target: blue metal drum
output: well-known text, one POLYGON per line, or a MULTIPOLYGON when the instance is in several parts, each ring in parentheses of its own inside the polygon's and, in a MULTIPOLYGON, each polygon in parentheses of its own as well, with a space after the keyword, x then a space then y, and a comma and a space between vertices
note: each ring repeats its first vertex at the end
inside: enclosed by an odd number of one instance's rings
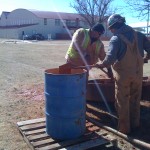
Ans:
POLYGON ((46 104, 45 102, 46 108, 46 131, 52 138, 57 139, 65 140, 69 139, 73 139, 78 137, 84 134, 85 130, 85 125, 86 119, 85 121, 86 103, 86 71, 81 69, 73 69, 71 70, 71 74, 59 74, 59 69, 57 68, 53 68, 55 69, 49 69, 45 71, 45 94, 46 104))

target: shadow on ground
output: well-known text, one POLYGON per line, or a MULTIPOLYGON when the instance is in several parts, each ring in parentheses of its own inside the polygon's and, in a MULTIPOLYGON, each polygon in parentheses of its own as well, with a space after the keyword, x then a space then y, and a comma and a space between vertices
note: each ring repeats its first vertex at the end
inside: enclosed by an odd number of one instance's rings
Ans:
MULTIPOLYGON (((114 103, 109 103, 109 107, 111 111, 112 112, 108 112, 107 108, 105 104, 101 102, 89 102, 88 100, 87 105, 87 114, 94 119, 103 124, 116 130, 117 130, 117 114, 114 105, 114 103)), ((150 101, 141 101, 141 112, 140 127, 134 131, 133 130, 129 136, 135 139, 137 139, 145 142, 148 143, 150 142, 150 120, 149 122, 150 118, 150 101)))

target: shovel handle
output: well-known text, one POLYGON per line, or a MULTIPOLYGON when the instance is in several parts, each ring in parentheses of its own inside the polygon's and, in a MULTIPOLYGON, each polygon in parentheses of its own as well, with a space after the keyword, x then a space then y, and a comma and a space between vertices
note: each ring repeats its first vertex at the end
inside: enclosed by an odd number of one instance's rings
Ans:
MULTIPOLYGON (((83 69, 96 67, 96 65, 85 65, 87 66, 83 66, 71 67, 74 69, 83 69)), ((102 70, 100 71, 103 71, 109 78, 108 72, 103 69, 104 68, 98 68, 102 70)))
POLYGON ((84 69, 88 68, 95 67, 95 65, 85 65, 87 66, 83 66, 71 67, 74 69, 84 69))
MULTIPOLYGON (((74 69, 84 69, 89 68, 96 67, 96 65, 85 65, 87 66, 83 66, 71 67, 74 69)), ((106 72, 103 68, 98 68, 102 70, 100 71, 102 71, 108 76, 107 70, 106 72)))
POLYGON ((108 72, 107 72, 102 68, 100 68, 102 72, 103 71, 108 77, 108 72))

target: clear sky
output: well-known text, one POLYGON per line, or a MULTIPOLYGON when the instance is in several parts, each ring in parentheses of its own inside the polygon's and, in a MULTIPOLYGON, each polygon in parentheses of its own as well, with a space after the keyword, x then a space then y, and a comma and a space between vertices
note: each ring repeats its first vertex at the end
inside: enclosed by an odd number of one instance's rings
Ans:
MULTIPOLYGON (((37 10, 50 11, 65 12, 74 13, 75 11, 74 9, 70 7, 70 2, 73 0, 0 0, 0 13, 1 15, 2 11, 7 11, 9 12, 14 10, 18 8, 33 9, 37 10)), ((121 9, 116 13, 122 13, 122 16, 126 17, 127 24, 138 22, 139 22, 139 18, 138 20, 135 16, 134 18, 132 12, 129 11, 131 10, 126 7, 125 6, 124 0, 114 0, 113 6, 116 7, 121 7, 121 9)))

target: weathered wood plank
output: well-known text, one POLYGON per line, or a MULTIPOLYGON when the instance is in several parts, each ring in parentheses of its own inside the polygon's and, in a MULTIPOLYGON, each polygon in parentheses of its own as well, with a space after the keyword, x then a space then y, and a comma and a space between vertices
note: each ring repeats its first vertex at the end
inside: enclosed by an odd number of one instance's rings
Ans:
POLYGON ((50 137, 47 133, 43 133, 41 134, 35 135, 31 135, 27 136, 27 137, 29 141, 40 140, 41 139, 50 138, 50 137))
POLYGON ((25 121, 17 122, 17 125, 20 126, 31 124, 35 123, 44 122, 45 122, 45 118, 39 118, 37 119, 27 120, 25 121))
POLYGON ((30 141, 28 139, 24 134, 23 137, 26 143, 27 143, 31 150, 34 150, 34 148, 30 141))
POLYGON ((34 130, 42 128, 45 128, 46 127, 46 123, 44 122, 45 123, 40 123, 36 124, 38 123, 34 124, 30 124, 22 126, 19 128, 23 131, 27 131, 34 130))
POLYGON ((31 144, 35 147, 39 147, 40 145, 40 148, 43 144, 43 146, 48 144, 49 145, 57 142, 53 139, 51 138, 47 139, 34 142, 31 142, 31 144))
POLYGON ((41 150, 64 149, 72 149, 76 150, 77 149, 79 150, 95 147, 99 145, 106 144, 106 143, 108 144, 111 142, 109 141, 114 141, 113 139, 109 140, 109 139, 106 132, 102 132, 99 127, 95 125, 89 121, 86 121, 86 131, 84 135, 76 139, 64 141, 60 140, 56 140, 50 137, 46 132, 46 127, 45 118, 38 118, 40 119, 36 119, 19 122, 17 124, 20 131, 24 139, 29 146, 32 150, 41 150))
POLYGON ((89 137, 83 137, 85 138, 80 138, 73 140, 66 141, 52 144, 50 145, 38 148, 35 148, 35 150, 46 150, 50 149, 51 150, 58 149, 68 146, 79 143, 79 142, 83 142, 89 139, 89 137))
POLYGON ((24 135, 28 136, 29 135, 37 134, 41 133, 45 133, 46 129, 47 128, 43 128, 41 129, 34 130, 32 131, 28 131, 24 132, 24 135))
MULTIPOLYGON (((84 142, 88 140, 89 142, 89 140, 93 140, 95 138, 95 139, 99 137, 100 137, 101 134, 100 133, 96 135, 98 136, 96 137, 95 137, 95 133, 91 133, 90 135, 80 137, 80 138, 75 139, 67 141, 63 141, 58 143, 50 144, 52 145, 44 146, 39 148, 35 148, 35 150, 45 150, 52 149, 50 150, 54 149, 58 149, 66 147, 80 143, 84 142)), ((104 134, 106 133, 102 133, 102 135, 104 134)))
POLYGON ((86 122, 86 127, 94 126, 94 124, 90 122, 86 122))

